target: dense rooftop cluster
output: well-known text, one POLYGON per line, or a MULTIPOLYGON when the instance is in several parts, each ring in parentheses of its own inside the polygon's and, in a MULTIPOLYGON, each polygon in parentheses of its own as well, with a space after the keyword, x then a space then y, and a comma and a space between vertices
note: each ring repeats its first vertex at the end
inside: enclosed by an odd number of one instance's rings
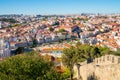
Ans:
POLYGON ((15 26, 17 27, 9 27, 9 25, 13 24, 14 23, 8 23, 8 26, 4 26, 4 21, 1 21, 0 24, 1 29, 0 30, 0 38, 10 43, 10 49, 13 50, 19 47, 25 47, 32 46, 34 42, 34 39, 40 45, 44 43, 59 42, 60 40, 64 40, 78 38, 81 43, 83 44, 87 43, 91 45, 104 46, 109 47, 111 50, 118 51, 116 50, 120 48, 120 41, 119 43, 120 37, 120 15, 116 14, 112 15, 83 15, 65 16, 38 16, 22 16, 24 15, 18 16, 13 16, 5 17, 7 16, 0 17, 1 18, 8 18, 6 19, 12 18, 16 20, 18 22, 13 25, 18 24, 20 24, 15 26))

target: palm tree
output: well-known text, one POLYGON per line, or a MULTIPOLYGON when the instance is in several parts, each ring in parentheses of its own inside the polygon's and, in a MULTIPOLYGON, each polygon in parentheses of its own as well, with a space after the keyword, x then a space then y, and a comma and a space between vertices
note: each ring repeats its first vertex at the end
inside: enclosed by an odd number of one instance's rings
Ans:
POLYGON ((83 45, 79 43, 77 43, 76 46, 76 56, 75 54, 76 58, 76 61, 77 59, 76 63, 78 71, 77 75, 78 73, 78 80, 81 80, 82 78, 80 74, 80 68, 81 64, 80 63, 85 61, 87 58, 87 54, 86 56, 85 52, 83 48, 83 45), (79 45, 79 46, 78 47, 78 45, 79 45))
POLYGON ((77 58, 75 58, 76 52, 75 51, 75 47, 71 46, 70 48, 67 48, 63 50, 62 60, 63 64, 67 66, 70 71, 70 79, 73 80, 73 73, 74 73, 73 69, 75 62, 76 64, 77 58))

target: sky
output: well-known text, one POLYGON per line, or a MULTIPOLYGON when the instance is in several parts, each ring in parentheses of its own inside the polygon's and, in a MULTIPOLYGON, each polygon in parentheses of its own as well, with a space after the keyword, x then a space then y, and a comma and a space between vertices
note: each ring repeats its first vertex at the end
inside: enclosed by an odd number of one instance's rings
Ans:
POLYGON ((5 14, 19 14, 32 15, 39 14, 43 15, 60 14, 72 14, 89 13, 120 13, 120 0, 0 0, 0 15, 5 14))

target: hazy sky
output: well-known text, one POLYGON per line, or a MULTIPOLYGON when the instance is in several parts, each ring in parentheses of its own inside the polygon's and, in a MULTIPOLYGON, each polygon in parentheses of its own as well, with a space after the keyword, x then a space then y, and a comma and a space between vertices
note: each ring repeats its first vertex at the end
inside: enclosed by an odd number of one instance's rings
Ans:
POLYGON ((0 14, 71 14, 88 13, 120 13, 120 0, 0 0, 0 14))

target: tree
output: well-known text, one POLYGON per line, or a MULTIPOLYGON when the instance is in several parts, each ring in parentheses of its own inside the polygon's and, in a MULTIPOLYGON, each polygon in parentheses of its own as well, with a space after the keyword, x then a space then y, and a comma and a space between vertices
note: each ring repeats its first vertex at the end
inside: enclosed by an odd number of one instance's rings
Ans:
POLYGON ((120 48, 118 48, 119 49, 115 52, 111 51, 109 52, 114 55, 120 56, 120 48))
POLYGON ((70 71, 70 79, 73 80, 73 74, 74 70, 73 72, 74 63, 75 64, 77 60, 76 59, 78 58, 75 58, 76 54, 75 50, 73 49, 76 49, 72 46, 69 48, 67 48, 63 50, 62 60, 63 64, 67 66, 70 71))
POLYGON ((1 18, 0 21, 8 22, 12 23, 16 23, 19 22, 14 19, 12 18, 6 19, 8 18, 1 18))
POLYGON ((20 54, 24 52, 24 47, 18 47, 15 52, 15 54, 20 54))
POLYGON ((36 30, 33 36, 32 34, 31 37, 33 43, 32 47, 36 47, 38 44, 37 38, 38 30, 36 30))
POLYGON ((53 63, 54 62, 50 62, 44 59, 36 52, 29 52, 31 53, 27 53, 14 56, 4 59, 1 63, 0 61, 0 80, 64 80, 66 77, 65 78, 63 74, 62 77, 60 73, 57 73, 57 72, 53 63))
POLYGON ((36 38, 34 39, 33 40, 33 46, 31 47, 36 47, 38 44, 38 42, 36 38))
MULTIPOLYGON (((101 55, 111 54, 111 52, 109 48, 105 47, 99 47, 100 55, 103 56, 101 55)), ((114 53, 113 51, 112 53, 114 53)))
POLYGON ((43 20, 41 21, 46 21, 46 17, 45 17, 41 19, 43 20))
POLYGON ((59 32, 60 33, 65 32, 65 29, 59 29, 58 33, 59 32))
POLYGON ((88 57, 87 54, 85 54, 84 48, 82 44, 79 42, 76 44, 76 56, 75 56, 77 59, 76 64, 78 71, 78 80, 83 78, 81 77, 80 73, 80 68, 81 64, 79 63, 86 61, 88 57))
POLYGON ((52 32, 54 31, 54 28, 53 29, 52 27, 48 29, 52 32))
POLYGON ((93 62, 93 59, 103 56, 107 54, 110 55, 108 54, 120 55, 120 52, 119 51, 115 52, 114 51, 110 51, 110 49, 106 47, 103 47, 91 46, 87 44, 81 44, 79 41, 73 48, 73 46, 69 48, 67 48, 63 51, 62 60, 62 61, 64 64, 65 65, 69 68, 71 77, 71 80, 73 79, 73 66, 76 65, 77 65, 78 71, 78 79, 81 79, 80 72, 79 67, 80 69, 81 64, 80 66, 80 63, 86 61, 87 59, 87 63, 89 63, 93 62))

